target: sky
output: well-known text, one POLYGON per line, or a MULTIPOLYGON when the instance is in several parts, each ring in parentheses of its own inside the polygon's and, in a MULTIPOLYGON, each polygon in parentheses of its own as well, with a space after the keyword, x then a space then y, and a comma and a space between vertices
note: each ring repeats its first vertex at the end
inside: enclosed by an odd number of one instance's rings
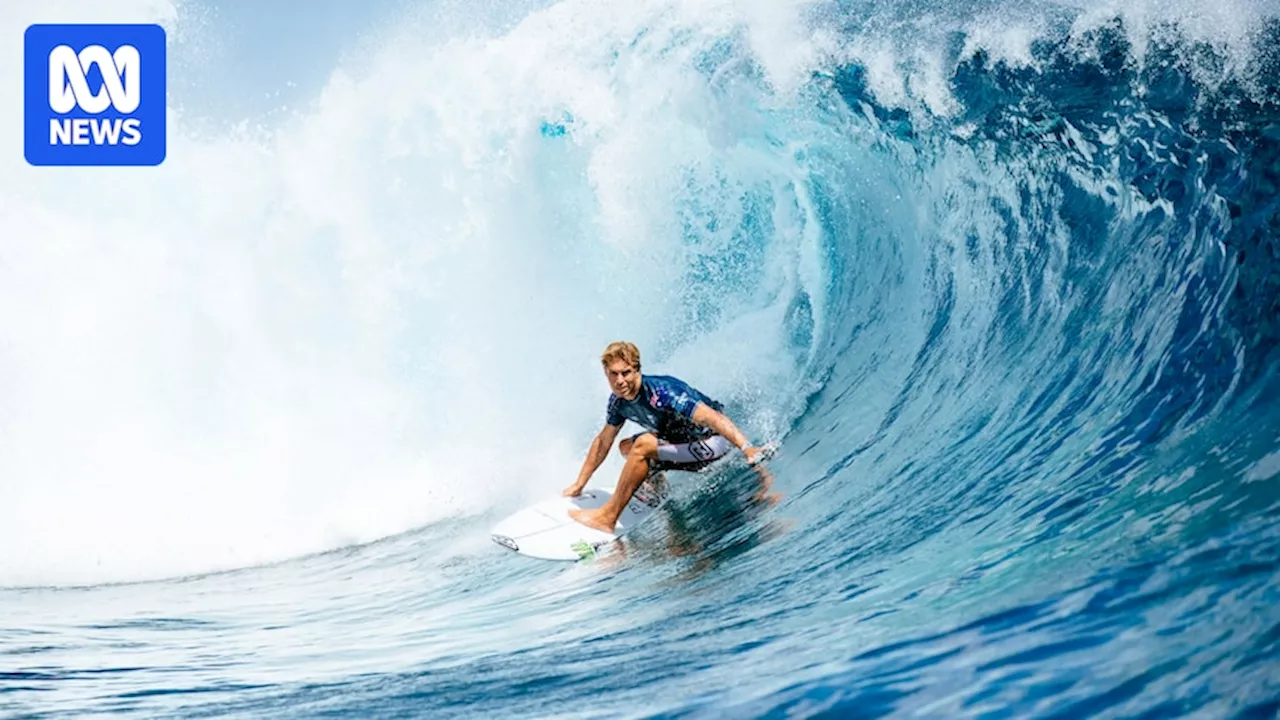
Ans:
POLYGON ((373 43, 378 30, 391 24, 408 9, 410 0, 230 0, 187 0, 178 4, 178 33, 170 41, 170 104, 185 114, 219 123, 256 122, 293 109, 314 99, 345 53, 354 50, 362 38, 373 43))

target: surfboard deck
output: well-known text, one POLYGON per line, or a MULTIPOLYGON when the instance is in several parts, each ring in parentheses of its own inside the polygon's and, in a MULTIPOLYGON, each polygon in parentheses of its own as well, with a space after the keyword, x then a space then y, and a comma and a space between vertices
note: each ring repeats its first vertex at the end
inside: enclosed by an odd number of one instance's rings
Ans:
POLYGON ((569 516, 569 510, 576 508, 593 509, 603 506, 613 494, 608 490, 588 488, 577 497, 556 497, 541 501, 517 512, 496 524, 491 531, 491 538, 498 544, 525 556, 549 560, 574 561, 593 558, 655 514, 670 494, 664 474, 657 473, 644 481, 623 510, 612 534, 581 525, 569 516))

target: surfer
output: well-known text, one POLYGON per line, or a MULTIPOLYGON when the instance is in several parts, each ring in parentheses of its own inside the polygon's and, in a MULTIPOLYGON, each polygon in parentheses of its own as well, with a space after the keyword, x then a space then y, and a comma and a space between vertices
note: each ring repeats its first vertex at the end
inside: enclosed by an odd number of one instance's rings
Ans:
POLYGON ((619 443, 619 451, 626 459, 615 491, 605 505, 595 510, 571 510, 570 515, 579 523, 610 533, 627 503, 649 473, 667 469, 695 471, 722 457, 735 447, 739 448, 753 467, 765 458, 762 448, 754 447, 722 411, 722 405, 677 378, 666 376, 642 376, 639 349, 630 342, 614 342, 607 346, 600 359, 612 392, 608 401, 605 425, 593 440, 576 481, 562 492, 567 496, 578 496, 592 475, 606 457, 625 420, 632 420, 646 430, 619 443))

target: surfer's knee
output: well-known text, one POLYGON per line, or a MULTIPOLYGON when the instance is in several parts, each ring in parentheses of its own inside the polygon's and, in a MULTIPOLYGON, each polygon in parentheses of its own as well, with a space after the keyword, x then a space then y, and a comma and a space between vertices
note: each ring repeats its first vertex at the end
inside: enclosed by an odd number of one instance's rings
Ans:
POLYGON ((634 453, 640 457, 647 458, 655 457, 657 453, 658 443, 657 437, 651 433, 646 433, 633 439, 632 443, 628 449, 628 456, 634 453))
POLYGON ((621 455, 625 457, 628 455, 633 443, 633 438, 628 438, 621 441, 618 448, 621 455))

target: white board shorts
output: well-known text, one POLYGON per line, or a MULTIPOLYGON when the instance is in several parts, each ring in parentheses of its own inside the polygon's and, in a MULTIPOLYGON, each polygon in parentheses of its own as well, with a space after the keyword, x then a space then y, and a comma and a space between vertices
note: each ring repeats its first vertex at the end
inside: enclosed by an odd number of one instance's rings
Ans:
MULTIPOLYGON (((733 444, 722 436, 714 435, 685 443, 658 443, 657 458, 650 463, 652 471, 671 469, 690 471, 696 471, 721 458, 734 448, 733 444)), ((648 433, 646 431, 632 436, 631 440, 648 433)))

